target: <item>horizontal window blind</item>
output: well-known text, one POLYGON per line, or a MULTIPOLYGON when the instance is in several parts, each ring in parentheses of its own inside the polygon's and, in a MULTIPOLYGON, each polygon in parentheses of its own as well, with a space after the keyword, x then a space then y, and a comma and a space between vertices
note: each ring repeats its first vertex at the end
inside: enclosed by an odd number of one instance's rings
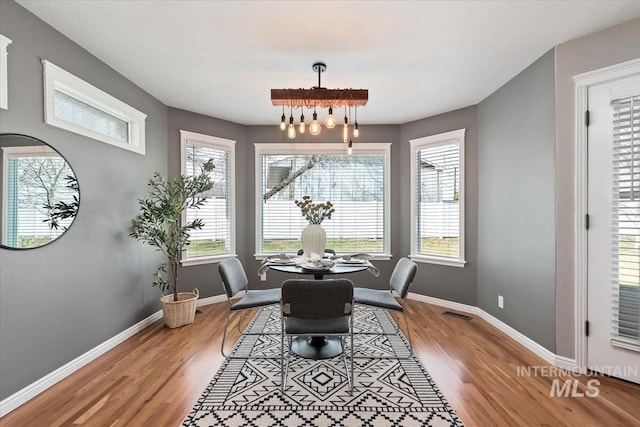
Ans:
POLYGON ((62 234, 72 221, 72 217, 60 220, 58 229, 51 227, 50 212, 46 205, 52 206, 59 201, 72 202, 73 198, 77 193, 66 178, 74 175, 66 161, 58 156, 46 155, 10 156, 7 162, 7 193, 6 221, 7 225, 6 234, 3 239, 5 243, 12 247, 22 248, 45 244, 62 234))
POLYGON ((300 237, 307 223, 295 201, 308 194, 315 203, 330 201, 336 211, 330 219, 326 219, 321 223, 327 234, 327 247, 341 253, 384 253, 386 246, 387 232, 385 228, 387 195, 386 183, 387 159, 386 154, 291 154, 260 154, 259 169, 261 235, 259 252, 264 253, 296 252, 301 246, 300 237))
POLYGON ((186 218, 188 222, 198 218, 202 219, 204 225, 201 229, 191 231, 191 243, 187 248, 186 259, 191 259, 230 253, 231 249, 231 205, 232 201, 230 167, 230 154, 227 149, 194 143, 187 143, 185 151, 185 175, 192 176, 201 173, 202 165, 212 158, 215 168, 208 174, 216 185, 209 191, 207 201, 198 209, 187 209, 186 218))
POLYGON ((415 198, 416 208, 415 245, 417 254, 456 259, 460 259, 460 207, 459 203, 460 193, 460 150, 458 142, 448 142, 421 147, 416 151, 415 164, 416 193, 415 198))
POLYGON ((613 146, 613 223, 612 232, 613 236, 612 285, 612 344, 634 350, 640 351, 640 95, 614 101, 613 146))

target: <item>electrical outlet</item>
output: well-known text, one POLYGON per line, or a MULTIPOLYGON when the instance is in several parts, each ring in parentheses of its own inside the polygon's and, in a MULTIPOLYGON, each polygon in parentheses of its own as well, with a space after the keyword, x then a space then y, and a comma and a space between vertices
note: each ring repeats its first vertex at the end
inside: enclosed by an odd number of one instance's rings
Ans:
POLYGON ((505 308, 504 307, 504 299, 502 295, 498 295, 498 307, 501 309, 505 308))

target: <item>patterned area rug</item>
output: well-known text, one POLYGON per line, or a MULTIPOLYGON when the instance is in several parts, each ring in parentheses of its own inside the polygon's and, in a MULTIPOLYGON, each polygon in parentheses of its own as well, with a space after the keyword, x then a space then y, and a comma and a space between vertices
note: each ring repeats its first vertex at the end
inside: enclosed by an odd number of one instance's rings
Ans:
POLYGON ((254 359, 227 359, 183 422, 181 426, 239 426, 256 427, 287 426, 395 426, 399 427, 420 426, 464 426, 461 421, 418 360, 409 354, 408 345, 402 336, 385 337, 381 332, 395 332, 395 323, 387 311, 358 306, 354 311, 354 358, 355 379, 353 392, 349 392, 347 377, 342 356, 324 360, 312 360, 291 356, 286 392, 282 394, 280 382, 280 362, 279 307, 261 309, 248 327, 249 332, 267 332, 275 335, 246 335, 241 338, 232 353, 234 357, 251 356, 265 357, 254 359), (397 360, 387 357, 395 355, 409 358, 397 360))

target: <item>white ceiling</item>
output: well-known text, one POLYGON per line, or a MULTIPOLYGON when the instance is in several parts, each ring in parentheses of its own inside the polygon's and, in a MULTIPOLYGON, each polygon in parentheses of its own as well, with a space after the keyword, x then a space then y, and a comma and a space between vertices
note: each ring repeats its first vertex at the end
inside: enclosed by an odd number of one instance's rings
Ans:
POLYGON ((313 62, 325 62, 329 68, 322 76, 322 85, 329 88, 361 88, 369 90, 369 103, 358 111, 359 123, 398 124, 477 104, 553 47, 564 42, 640 16, 640 1, 233 1, 123 1, 107 0, 77 1, 17 0, 26 8, 167 105, 243 124, 272 124, 278 122, 283 110, 270 104, 270 88, 309 88, 317 84, 317 76, 311 69, 313 62))

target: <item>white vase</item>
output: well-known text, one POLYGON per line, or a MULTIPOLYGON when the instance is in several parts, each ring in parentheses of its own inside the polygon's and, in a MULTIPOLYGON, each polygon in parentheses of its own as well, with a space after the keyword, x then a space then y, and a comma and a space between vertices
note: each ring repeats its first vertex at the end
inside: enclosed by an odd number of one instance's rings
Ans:
POLYGON ((304 257, 309 258, 313 252, 321 257, 323 257, 326 245, 326 233, 323 227, 319 224, 309 224, 303 231, 301 236, 303 252, 304 252, 304 257))

